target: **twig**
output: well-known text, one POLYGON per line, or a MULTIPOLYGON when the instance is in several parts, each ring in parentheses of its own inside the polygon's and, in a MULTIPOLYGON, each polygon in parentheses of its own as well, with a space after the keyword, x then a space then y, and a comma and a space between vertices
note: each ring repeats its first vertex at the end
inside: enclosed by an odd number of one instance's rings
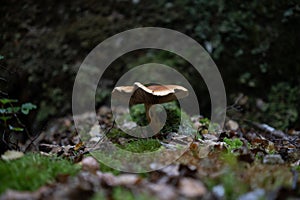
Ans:
POLYGON ((0 81, 2 81, 6 82, 8 81, 4 78, 0 77, 0 81))
POLYGON ((115 125, 115 121, 114 119, 112 126, 103 134, 105 135, 101 137, 98 141, 93 147, 93 148, 97 146, 100 142, 101 141, 103 141, 104 137, 105 136, 110 132, 115 125))
POLYGON ((243 120, 249 123, 259 129, 266 132, 270 133, 274 136, 277 137, 290 141, 290 137, 289 139, 288 137, 283 131, 277 130, 274 128, 266 124, 262 124, 248 120, 243 120))
POLYGON ((277 130, 274 128, 266 124, 262 124, 248 120, 242 120, 244 121, 263 131, 267 132, 276 137, 280 138, 281 139, 272 138, 273 141, 278 140, 284 140, 288 142, 298 148, 299 148, 299 146, 296 141, 299 138, 292 138, 287 135, 283 131, 279 130, 277 130))
POLYGON ((6 131, 5 130, 3 131, 2 140, 7 147, 9 147, 9 144, 6 142, 5 137, 6 131))
POLYGON ((242 108, 239 104, 240 99, 245 95, 241 94, 236 98, 236 99, 234 103, 232 105, 228 106, 227 106, 226 110, 228 111, 229 110, 234 110, 238 112, 239 112, 243 109, 242 108))
POLYGON ((29 137, 30 141, 30 142, 27 146, 24 151, 26 152, 32 144, 33 145, 35 145, 33 146, 37 149, 35 144, 34 143, 34 142, 39 136, 39 134, 37 134, 32 140, 31 137, 29 137))
POLYGON ((9 149, 13 148, 12 149, 20 150, 19 146, 17 144, 18 142, 17 140, 17 143, 14 143, 10 141, 10 136, 7 137, 9 137, 7 142, 5 138, 6 133, 4 129, 4 131, 2 136, 2 140, 4 143, 8 148, 9 149))
POLYGON ((293 175, 292 184, 292 188, 293 190, 297 190, 298 175, 298 174, 297 170, 293 169, 291 169, 291 171, 293 175))
POLYGON ((8 96, 8 93, 6 93, 2 91, 0 91, 0 94, 4 96, 8 96))
POLYGON ((100 142, 104 140, 104 136, 108 134, 112 129, 115 125, 115 120, 114 120, 112 125, 103 135, 97 142, 97 143, 93 145, 94 146, 90 148, 90 150, 85 151, 81 154, 84 154, 89 153, 91 149, 96 150, 95 148, 100 142))
POLYGON ((5 67, 6 66, 0 65, 0 68, 4 69, 6 71, 11 74, 15 73, 17 72, 12 72, 5 67))

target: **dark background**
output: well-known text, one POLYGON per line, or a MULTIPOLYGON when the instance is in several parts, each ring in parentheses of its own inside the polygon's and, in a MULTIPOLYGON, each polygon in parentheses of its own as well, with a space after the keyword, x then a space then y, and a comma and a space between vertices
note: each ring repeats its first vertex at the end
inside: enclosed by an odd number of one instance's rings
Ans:
MULTIPOLYGON (((300 42, 300 6, 299 1, 262 1, 188 0, 179 0, 175 1, 157 0, 148 1, 138 0, 103 1, 95 0, 85 1, 81 0, 67 1, 50 0, 42 1, 35 1, 3 0, 0 7, 1 35, 0 55, 5 56, 1 61, 1 76, 7 80, 1 82, 1 90, 9 95, 1 94, 1 98, 9 98, 18 99, 20 103, 31 102, 39 107, 29 115, 21 119, 31 132, 39 132, 50 119, 71 114, 71 97, 74 78, 81 63, 87 54, 97 45, 108 37, 131 28, 151 26, 170 28, 186 34, 196 40, 207 49, 219 68, 225 83, 229 106, 241 94, 245 94, 240 103, 243 107, 242 116, 248 119, 258 120, 283 130, 299 128, 300 54, 298 49, 300 42)), ((124 55, 114 62, 106 73, 102 83, 106 89, 98 90, 97 98, 97 107, 108 103, 110 92, 119 76, 134 66, 149 62, 155 62, 170 65, 184 73, 188 77, 201 100, 200 107, 203 115, 209 116, 210 104, 206 87, 199 77, 193 76, 194 72, 187 62, 170 53, 154 50, 143 50, 124 55)))

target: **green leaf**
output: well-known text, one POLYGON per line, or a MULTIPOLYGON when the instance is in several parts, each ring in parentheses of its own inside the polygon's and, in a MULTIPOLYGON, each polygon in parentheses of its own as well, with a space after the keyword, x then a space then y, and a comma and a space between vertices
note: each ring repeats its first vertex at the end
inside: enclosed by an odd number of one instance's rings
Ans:
POLYGON ((5 57, 1 55, 0 56, 0 60, 4 59, 5 57))
POLYGON ((243 142, 239 139, 238 138, 230 139, 225 137, 224 140, 224 141, 227 145, 229 152, 233 151, 232 150, 240 148, 242 145, 243 147, 243 142))
POLYGON ((6 113, 9 114, 18 112, 20 109, 20 107, 9 107, 3 110, 6 110, 6 113))
POLYGON ((0 120, 7 121, 7 120, 13 118, 10 116, 0 116, 0 120))
POLYGON ((13 131, 23 131, 24 129, 20 127, 14 127, 10 125, 9 124, 9 129, 13 131))
POLYGON ((0 99, 0 103, 4 105, 8 103, 14 103, 19 101, 15 99, 11 99, 3 98, 4 99, 0 99))
POLYGON ((18 112, 20 109, 20 107, 10 107, 6 108, 1 108, 0 110, 0 114, 10 114, 18 112))
POLYGON ((36 109, 37 107, 37 106, 31 103, 24 103, 23 105, 22 103, 21 112, 26 115, 30 113, 28 112, 33 109, 36 109))

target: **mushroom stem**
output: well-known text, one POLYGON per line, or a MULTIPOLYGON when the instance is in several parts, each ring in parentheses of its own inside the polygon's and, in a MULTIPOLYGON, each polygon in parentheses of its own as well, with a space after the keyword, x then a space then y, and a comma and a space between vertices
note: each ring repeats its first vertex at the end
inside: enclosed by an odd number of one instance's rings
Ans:
POLYGON ((150 106, 151 108, 152 104, 145 104, 147 103, 144 104, 145 108, 146 116, 149 124, 151 122, 150 113, 150 106))
POLYGON ((152 110, 152 113, 150 109, 152 105, 155 105, 153 104, 146 104, 145 102, 144 107, 145 105, 145 110, 148 123, 149 123, 150 127, 154 133, 157 133, 160 129, 159 130, 160 125, 158 120, 157 122, 157 117, 156 112, 152 110), (151 116, 152 118, 149 117, 151 116), (152 124, 151 122, 152 120, 152 124))

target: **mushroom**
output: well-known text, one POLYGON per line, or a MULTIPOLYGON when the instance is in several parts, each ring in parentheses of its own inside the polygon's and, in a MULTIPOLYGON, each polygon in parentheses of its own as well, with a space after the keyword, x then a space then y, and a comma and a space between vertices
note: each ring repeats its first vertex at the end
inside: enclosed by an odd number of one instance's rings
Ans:
POLYGON ((144 85, 138 82, 135 82, 133 86, 123 86, 115 87, 112 92, 112 96, 113 95, 120 100, 124 99, 125 101, 129 99, 129 105, 130 107, 137 104, 144 104, 146 113, 146 116, 149 123, 151 122, 150 114, 149 111, 151 106, 155 104, 160 104, 169 102, 186 97, 188 94, 188 90, 185 88, 181 86, 177 85, 162 85, 154 84, 147 86, 144 85))

